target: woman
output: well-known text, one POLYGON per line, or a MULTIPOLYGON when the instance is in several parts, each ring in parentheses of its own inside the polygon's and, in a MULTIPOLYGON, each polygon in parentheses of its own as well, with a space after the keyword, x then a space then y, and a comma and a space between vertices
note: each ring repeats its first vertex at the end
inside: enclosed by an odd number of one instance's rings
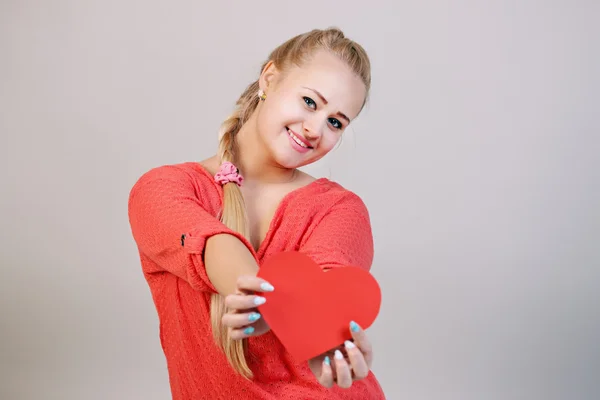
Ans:
POLYGON ((369 269, 373 258, 373 243, 367 208, 358 196, 326 178, 316 179, 297 169, 322 158, 337 144, 345 130, 363 109, 370 87, 370 62, 363 48, 336 29, 311 31, 288 40, 272 52, 262 69, 258 80, 249 85, 238 101, 235 111, 222 125, 218 154, 199 163, 191 162, 155 168, 144 174, 132 188, 129 201, 129 216, 133 235, 139 250, 143 271, 149 285, 160 320, 160 338, 167 362, 173 399, 384 399, 384 394, 370 369, 372 361, 371 345, 364 331, 355 322, 349 325, 354 340, 306 363, 296 363, 278 341, 255 307, 265 301, 260 292, 278 290, 256 276, 261 263, 277 252, 293 250, 304 252, 324 269, 354 265, 369 269))

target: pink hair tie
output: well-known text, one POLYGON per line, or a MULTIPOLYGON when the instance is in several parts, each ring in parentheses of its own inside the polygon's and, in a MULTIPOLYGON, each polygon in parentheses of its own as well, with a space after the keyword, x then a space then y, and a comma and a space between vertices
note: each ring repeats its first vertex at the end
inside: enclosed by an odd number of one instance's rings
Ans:
POLYGON ((220 184, 224 185, 230 182, 234 182, 239 186, 241 186, 243 181, 243 177, 239 174, 239 170, 230 162, 223 162, 220 167, 219 171, 215 175, 215 181, 220 184))

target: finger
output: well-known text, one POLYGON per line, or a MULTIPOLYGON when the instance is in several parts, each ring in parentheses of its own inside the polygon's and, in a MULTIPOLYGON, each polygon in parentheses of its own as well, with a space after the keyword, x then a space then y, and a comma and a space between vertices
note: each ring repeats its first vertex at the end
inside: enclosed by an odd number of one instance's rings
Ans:
POLYGON ((240 340, 251 336, 256 333, 256 328, 253 326, 247 326, 242 328, 236 329, 230 328, 229 333, 229 337, 233 340, 240 340))
POLYGON ((323 361, 322 364, 321 374, 318 380, 321 385, 327 388, 329 388, 333 386, 333 373, 331 365, 329 356, 326 356, 323 361))
POLYGON ((365 332, 356 322, 352 321, 350 324, 350 330, 355 344, 362 353, 365 360, 369 369, 370 369, 372 365, 373 357, 372 345, 365 332))
POLYGON ((238 340, 250 337, 255 336, 261 335, 267 332, 269 328, 264 319, 260 319, 254 323, 250 325, 243 326, 238 328, 228 328, 229 337, 233 340, 238 340))
MULTIPOLYGON (((341 351, 343 355, 345 351, 344 348, 344 344, 332 349, 329 351, 325 353, 331 359, 329 360, 334 359, 336 351, 341 351)), ((336 364, 335 362, 331 364, 330 363, 331 370, 332 368, 333 377, 333 381, 336 382, 337 378, 336 368, 336 364)))
POLYGON ((261 318, 261 314, 256 312, 251 312, 249 313, 227 313, 223 315, 222 320, 223 325, 233 328, 240 328, 255 322, 261 318))
POLYGON ((255 308, 259 305, 264 304, 266 301, 265 297, 254 295, 232 294, 225 297, 225 303, 226 307, 236 310, 243 310, 255 308))
POLYGON ((237 285, 237 289, 243 292, 270 292, 274 290, 274 287, 270 283, 263 279, 255 276, 247 275, 243 275, 238 277, 236 287, 237 285))
POLYGON ((349 388, 352 384, 353 380, 352 379, 352 375, 349 366, 344 357, 344 356, 340 350, 336 350, 334 358, 337 378, 337 385, 342 388, 349 388))
POLYGON ((359 380, 363 379, 367 377, 369 373, 369 368, 363 354, 357 346, 351 341, 346 341, 345 344, 346 351, 351 366, 354 373, 354 380, 359 380))

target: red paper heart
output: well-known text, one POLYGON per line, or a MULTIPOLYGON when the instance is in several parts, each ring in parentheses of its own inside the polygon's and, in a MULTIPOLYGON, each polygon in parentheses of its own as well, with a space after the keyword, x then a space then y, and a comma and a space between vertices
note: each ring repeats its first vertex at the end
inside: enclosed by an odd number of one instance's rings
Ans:
POLYGON ((293 357, 299 362, 305 361, 333 349, 352 337, 349 328, 349 323, 355 320, 364 330, 372 325, 379 312, 381 301, 381 292, 378 283, 370 273, 359 267, 351 266, 336 268, 325 272, 307 255, 297 252, 282 252, 271 257, 261 266, 258 276, 273 284, 275 291, 263 293, 267 302, 257 308, 274 333, 293 357))

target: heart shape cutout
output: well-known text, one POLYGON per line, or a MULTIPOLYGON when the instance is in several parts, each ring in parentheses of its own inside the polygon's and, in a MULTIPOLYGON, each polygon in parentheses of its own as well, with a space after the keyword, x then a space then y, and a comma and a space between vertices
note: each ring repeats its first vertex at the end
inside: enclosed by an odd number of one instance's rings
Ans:
POLYGON ((379 312, 381 303, 381 291, 377 282, 369 272, 361 268, 353 266, 335 268, 325 271, 306 254, 292 251, 279 253, 271 257, 260 267, 258 275, 273 285, 276 290, 260 294, 266 298, 266 303, 257 308, 275 335, 291 355, 299 362, 308 360, 341 345, 352 337, 349 328, 350 321, 356 321, 364 330, 373 324, 379 312))

